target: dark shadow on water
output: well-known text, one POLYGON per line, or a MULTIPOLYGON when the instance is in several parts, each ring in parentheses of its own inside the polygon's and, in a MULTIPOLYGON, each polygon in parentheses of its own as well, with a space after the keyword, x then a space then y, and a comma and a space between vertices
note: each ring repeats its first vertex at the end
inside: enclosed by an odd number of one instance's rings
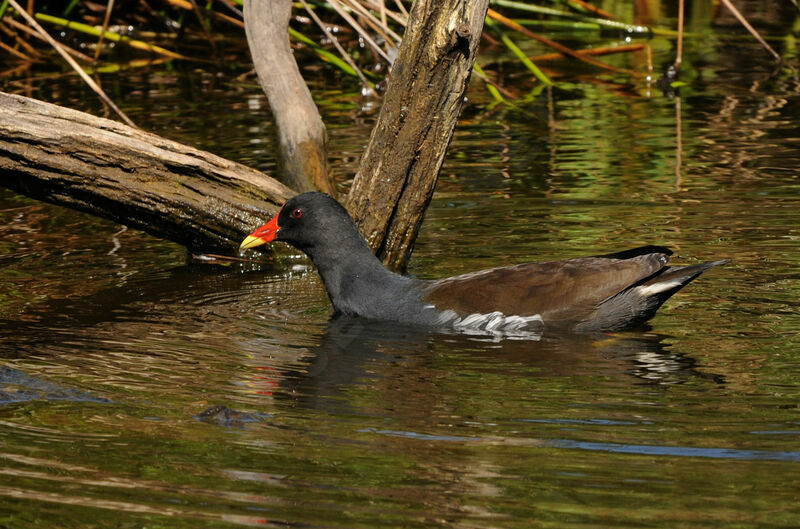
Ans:
POLYGON ((349 387, 383 377, 381 366, 402 364, 410 370, 422 371, 434 362, 441 369, 451 365, 454 370, 466 364, 473 370, 477 363, 482 371, 511 376, 556 377, 594 375, 628 379, 632 384, 671 385, 700 380, 717 386, 726 383, 723 376, 705 372, 699 368, 695 359, 685 354, 671 352, 667 343, 668 336, 646 333, 546 335, 535 339, 508 338, 495 335, 462 334, 454 331, 422 329, 416 327, 345 317, 336 317, 331 319, 319 345, 309 350, 308 365, 301 371, 287 373, 284 382, 284 394, 296 399, 300 405, 316 408, 340 407, 344 400, 334 398, 349 387))
MULTIPOLYGON (((304 340, 318 343, 309 347, 303 359, 299 352, 295 362, 278 364, 281 391, 275 393, 296 400, 298 405, 322 409, 340 405, 347 400, 334 398, 348 387, 400 373, 424 373, 434 367, 439 372, 456 372, 464 366, 509 377, 562 377, 592 375, 613 377, 627 384, 670 385, 699 380, 716 385, 725 383, 722 376, 704 372, 690 355, 671 351, 665 336, 649 333, 593 334, 569 334, 520 337, 462 333, 344 317, 333 317, 320 335, 318 326, 310 326, 304 340)), ((285 266, 267 263, 255 269, 201 265, 188 265, 165 271, 162 275, 67 299, 52 299, 19 321, 0 321, 0 338, 6 343, 1 356, 6 359, 23 358, 32 351, 43 354, 40 345, 81 336, 102 345, 93 326, 117 321, 131 337, 165 314, 201 327, 222 337, 251 332, 258 322, 239 327, 238 318, 259 303, 280 303, 298 323, 309 320, 286 295, 299 289, 320 286, 309 281, 284 278, 285 266)), ((268 339, 272 332, 268 322, 255 330, 268 339)), ((292 327, 278 330, 291 338, 292 327)), ((291 348, 285 336, 280 340, 291 348)))
POLYGON ((61 401, 107 403, 112 402, 102 397, 98 397, 80 389, 61 386, 41 378, 31 376, 20 370, 0 365, 0 406, 11 404, 38 400, 51 401, 61 401))
POLYGON ((233 295, 247 296, 247 289, 263 284, 266 278, 278 276, 285 271, 285 267, 268 260, 249 267, 234 265, 229 267, 209 264, 190 263, 164 271, 159 277, 136 280, 121 285, 67 297, 59 297, 57 291, 53 297, 35 307, 33 311, 22 315, 20 319, 0 320, 0 333, 6 335, 61 326, 84 328, 106 322, 129 318, 147 318, 147 305, 157 304, 197 305, 205 303, 212 304, 218 296, 233 295))

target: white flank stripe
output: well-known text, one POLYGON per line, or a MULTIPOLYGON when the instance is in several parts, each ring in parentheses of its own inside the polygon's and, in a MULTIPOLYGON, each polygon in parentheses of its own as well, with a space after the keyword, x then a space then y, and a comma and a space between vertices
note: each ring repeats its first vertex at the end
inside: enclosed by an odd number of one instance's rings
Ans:
POLYGON ((685 278, 678 278, 670 281, 655 283, 655 284, 636 287, 636 289, 641 295, 645 297, 669 290, 676 287, 680 286, 685 278))
POLYGON ((539 315, 525 316, 512 315, 508 317, 498 311, 486 314, 476 313, 461 317, 451 309, 441 312, 438 319, 439 324, 451 326, 462 331, 483 331, 503 334, 510 333, 533 333, 540 334, 544 326, 543 318, 539 315))

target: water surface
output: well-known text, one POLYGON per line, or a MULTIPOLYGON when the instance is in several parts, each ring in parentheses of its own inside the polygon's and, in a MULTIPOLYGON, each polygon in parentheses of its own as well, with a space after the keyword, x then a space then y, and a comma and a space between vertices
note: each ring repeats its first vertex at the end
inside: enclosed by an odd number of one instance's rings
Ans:
MULTIPOLYGON (((798 83, 790 69, 776 74, 756 44, 721 30, 706 41, 688 43, 687 84, 674 99, 623 78, 577 69, 554 87, 513 107, 490 107, 488 95, 475 83, 408 271, 420 277, 439 277, 515 262, 603 253, 649 243, 674 247, 676 264, 730 258, 663 306, 649 332, 591 336, 544 336, 540 341, 441 333, 359 320, 331 319, 324 289, 308 260, 286 252, 256 263, 223 266, 187 262, 183 248, 120 226, 0 190, 0 525, 11 527, 230 527, 238 525, 320 527, 797 527, 800 523, 800 315, 798 83)), ((126 80, 126 112, 145 128, 273 173, 276 165, 267 106, 257 88, 222 76, 154 69, 126 80)), ((331 131, 337 182, 345 191, 374 118, 352 85, 317 79, 314 90, 331 131)), ((37 84, 38 97, 89 110, 95 105, 80 86, 61 80, 37 84)), ((657 67, 672 60, 670 40, 652 40, 657 67)), ((618 57, 616 64, 629 67, 636 57, 618 57)))

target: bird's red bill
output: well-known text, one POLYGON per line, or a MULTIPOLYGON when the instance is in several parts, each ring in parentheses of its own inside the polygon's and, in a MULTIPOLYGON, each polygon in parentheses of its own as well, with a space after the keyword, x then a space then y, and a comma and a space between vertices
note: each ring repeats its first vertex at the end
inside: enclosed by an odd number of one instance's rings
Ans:
POLYGON ((278 224, 278 214, 267 223, 257 229, 243 240, 240 246, 240 250, 252 248, 265 244, 274 240, 275 239, 280 228, 278 224))

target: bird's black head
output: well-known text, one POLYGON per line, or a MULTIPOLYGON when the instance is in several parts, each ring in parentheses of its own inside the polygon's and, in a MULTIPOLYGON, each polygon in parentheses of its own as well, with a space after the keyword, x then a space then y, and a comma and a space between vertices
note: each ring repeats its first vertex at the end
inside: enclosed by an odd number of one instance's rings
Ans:
POLYGON ((353 238, 362 239, 346 209, 329 195, 316 192, 299 194, 286 202, 278 214, 269 222, 252 233, 242 243, 240 249, 252 248, 276 240, 286 242, 307 253, 313 248, 339 244, 353 238))

